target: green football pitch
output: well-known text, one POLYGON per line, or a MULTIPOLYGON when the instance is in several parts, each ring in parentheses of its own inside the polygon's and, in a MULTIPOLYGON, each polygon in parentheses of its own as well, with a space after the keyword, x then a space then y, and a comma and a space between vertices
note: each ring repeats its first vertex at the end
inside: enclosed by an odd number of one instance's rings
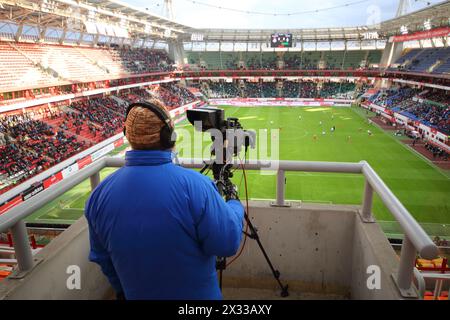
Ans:
MULTIPOLYGON (((355 107, 335 107, 331 108, 311 107, 224 107, 226 117, 238 117, 244 128, 264 133, 266 128, 268 137, 274 129, 279 129, 279 159, 285 160, 356 162, 366 160, 375 170, 405 206, 422 225, 430 235, 450 236, 450 173, 439 169, 423 157, 403 144, 392 133, 386 132, 367 121, 367 117, 373 115, 355 107), (335 125, 334 133, 329 129, 335 125), (368 129, 373 133, 368 136, 368 129)), ((364 187, 364 178, 359 174, 310 173, 287 173, 286 200, 333 204, 361 204, 364 187)), ((65 194, 34 213, 28 220, 35 222, 71 223, 82 215, 85 202, 89 194, 90 188, 89 181, 85 181, 65 194)), ((249 199, 271 199, 275 198, 276 175, 263 175, 258 171, 247 171, 248 179, 249 199)), ((401 233, 398 225, 379 199, 375 196, 373 210, 375 215, 385 232, 393 236, 401 233)), ((179 124, 177 128, 193 132, 193 128, 186 121, 179 124)), ((235 183, 242 186, 241 175, 238 170, 233 179, 235 183)), ((186 142, 181 138, 178 145, 183 156, 183 148, 186 142)), ((100 175, 104 177, 114 170, 105 168, 100 175)))

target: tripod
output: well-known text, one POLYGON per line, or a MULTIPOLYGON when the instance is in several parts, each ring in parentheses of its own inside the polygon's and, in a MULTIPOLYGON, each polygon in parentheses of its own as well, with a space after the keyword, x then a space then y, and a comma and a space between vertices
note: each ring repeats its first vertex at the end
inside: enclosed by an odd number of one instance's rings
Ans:
MULTIPOLYGON (((219 164, 214 161, 210 164, 205 164, 203 168, 199 172, 202 173, 208 168, 212 169, 217 188, 222 196, 229 194, 230 192, 234 192, 234 187, 230 179, 234 175, 231 171, 232 164, 219 164)), ((250 232, 243 231, 243 233, 251 239, 256 241, 271 271, 281 290, 281 297, 287 297, 289 294, 288 289, 288 285, 283 285, 280 279, 280 272, 275 269, 265 249, 262 244, 257 231, 250 218, 246 210, 244 210, 244 216, 250 232)), ((216 261, 216 268, 219 272, 219 280, 220 288, 222 291, 222 282, 223 270, 225 270, 227 265, 225 257, 218 257, 216 261)))

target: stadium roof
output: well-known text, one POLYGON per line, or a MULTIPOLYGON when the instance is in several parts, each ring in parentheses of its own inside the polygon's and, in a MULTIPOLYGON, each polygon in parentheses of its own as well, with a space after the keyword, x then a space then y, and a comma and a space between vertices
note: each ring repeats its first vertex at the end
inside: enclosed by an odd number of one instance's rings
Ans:
MULTIPOLYGON (((11 23, 38 26, 45 28, 49 27, 65 29, 72 31, 92 33, 92 27, 89 31, 89 23, 97 31, 96 25, 101 24, 125 31, 129 37, 140 36, 144 35, 162 38, 176 38, 178 34, 186 32, 191 28, 171 20, 141 9, 116 0, 84 0, 83 2, 71 0, 0 0, 0 20, 11 23), (170 34, 166 33, 169 29, 170 34)), ((109 33, 105 35, 115 35, 109 33)))
POLYGON ((407 26, 410 31, 414 31, 423 30, 424 22, 425 20, 429 19, 434 27, 436 27, 450 24, 450 1, 445 1, 445 2, 433 5, 411 13, 395 18, 384 21, 381 23, 380 30, 382 33, 387 35, 398 34, 402 26, 407 26))
POLYGON ((295 39, 300 41, 343 40, 363 40, 368 32, 378 32, 380 38, 385 39, 389 36, 400 33, 400 27, 406 25, 410 32, 423 29, 424 20, 430 19, 432 26, 449 25, 450 0, 409 14, 382 22, 380 25, 337 28, 297 29, 285 30, 261 29, 196 29, 123 2, 116 0, 0 0, 0 21, 12 23, 37 26, 43 29, 50 27, 92 34, 102 34, 133 39, 151 38, 156 39, 181 39, 189 42, 193 33, 201 34, 204 41, 226 41, 249 42, 253 41, 266 42, 272 33, 277 32, 293 33, 295 39))
POLYGON ((204 40, 209 41, 228 41, 251 42, 253 41, 264 42, 269 40, 272 33, 289 33, 293 34, 294 38, 298 40, 313 40, 358 39, 362 38, 364 33, 371 31, 378 31, 374 28, 370 29, 367 27, 347 27, 345 28, 327 28, 305 29, 286 29, 282 30, 278 29, 203 29, 197 29, 196 32, 204 35, 204 40))
MULTIPOLYGON (((148 11, 117 0, 85 0, 86 3, 91 5, 95 7, 100 7, 109 9, 114 12, 119 12, 130 17, 134 17, 138 19, 146 20, 157 24, 164 27, 175 29, 185 32, 191 28, 164 17, 155 14, 148 11)), ((64 2, 72 2, 70 1, 61 1, 64 2)))
POLYGON ((377 25, 339 28, 289 29, 282 30, 264 29, 197 29, 194 31, 203 34, 205 40, 214 41, 240 41, 244 42, 257 41, 267 41, 272 33, 280 32, 281 33, 292 33, 297 40, 341 40, 362 39, 369 32, 378 32, 381 38, 387 38, 388 36, 400 33, 400 29, 403 25, 407 26, 409 31, 414 31, 423 30, 425 20, 430 19, 433 26, 449 25, 450 7, 450 1, 446 1, 400 17, 384 21, 377 25))

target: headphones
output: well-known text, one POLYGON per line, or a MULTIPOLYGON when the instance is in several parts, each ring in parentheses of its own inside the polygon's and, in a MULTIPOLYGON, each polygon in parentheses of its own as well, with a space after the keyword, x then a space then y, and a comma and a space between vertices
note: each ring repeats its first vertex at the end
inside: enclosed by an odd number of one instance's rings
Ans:
MULTIPOLYGON (((145 108, 149 110, 158 116, 158 117, 164 124, 160 131, 160 141, 162 148, 166 149, 170 149, 174 147, 176 139, 176 134, 172 125, 170 117, 160 108, 153 104, 146 102, 137 102, 129 105, 126 111, 125 118, 125 123, 127 118, 130 111, 135 107, 141 107, 145 108), (175 138, 172 140, 172 136, 175 138)), ((126 125, 124 125, 123 133, 126 135, 126 125)))

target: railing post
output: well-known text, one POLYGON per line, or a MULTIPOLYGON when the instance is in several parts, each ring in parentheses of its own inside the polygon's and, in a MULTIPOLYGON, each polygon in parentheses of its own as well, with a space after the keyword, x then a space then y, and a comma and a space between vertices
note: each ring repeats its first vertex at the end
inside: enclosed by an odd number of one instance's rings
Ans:
POLYGON ((32 269, 34 264, 33 261, 32 251, 30 245, 27 231, 26 226, 23 220, 19 220, 15 225, 10 228, 12 235, 15 254, 19 270, 19 272, 24 272, 32 269))
POLYGON ((371 222, 375 222, 375 220, 372 215, 373 194, 373 189, 368 180, 366 178, 365 183, 365 188, 361 214, 362 221, 367 223, 371 222))
POLYGON ((441 279, 436 279, 435 283, 435 287, 433 295, 434 300, 438 300, 438 299, 440 295, 442 290, 443 280, 441 279))
POLYGON ((91 190, 94 190, 100 183, 100 175, 99 171, 97 172, 91 176, 90 177, 91 190))
POLYGON ((289 207, 290 205, 291 204, 285 202, 285 185, 286 181, 285 176, 285 171, 280 169, 279 169, 277 173, 277 178, 276 197, 276 201, 270 205, 277 207, 289 207))
POLYGON ((415 264, 416 256, 416 250, 413 244, 410 240, 408 236, 405 234, 402 244, 400 260, 399 266, 397 274, 393 276, 400 293, 403 297, 410 298, 416 298, 418 297, 417 293, 412 284, 414 273, 415 264))

